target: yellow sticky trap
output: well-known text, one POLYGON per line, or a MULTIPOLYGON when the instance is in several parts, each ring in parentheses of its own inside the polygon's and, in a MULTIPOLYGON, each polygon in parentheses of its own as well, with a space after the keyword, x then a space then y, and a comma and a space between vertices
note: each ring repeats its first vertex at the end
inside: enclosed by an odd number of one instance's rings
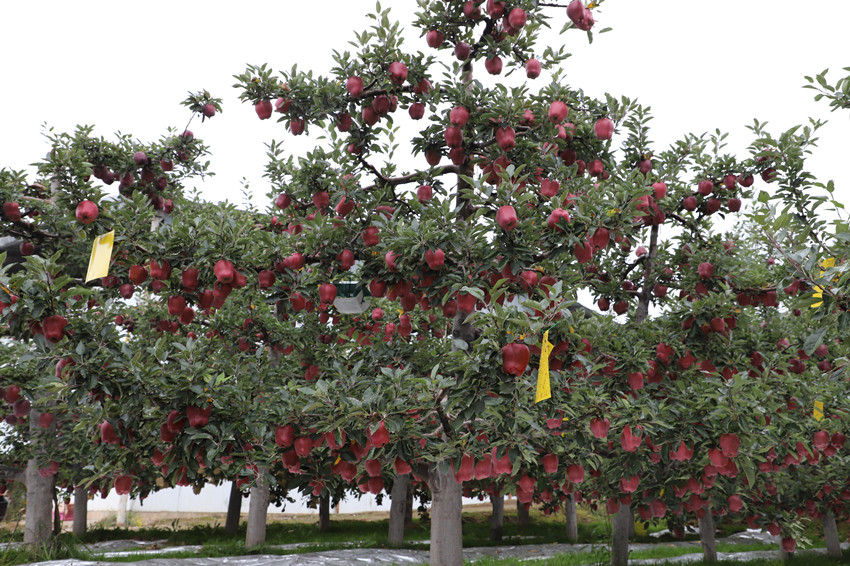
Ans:
MULTIPOLYGON (((823 260, 820 264, 821 270, 820 275, 823 276, 827 268, 835 267, 835 258, 830 257, 823 260)), ((823 287, 818 286, 814 286, 814 291, 815 291, 812 295, 813 298, 822 298, 823 287)), ((819 302, 811 305, 810 308, 816 308, 820 307, 824 303, 819 302)))
POLYGON ((551 398, 549 367, 549 356, 553 348, 553 344, 548 339, 549 330, 544 332, 541 346, 540 363, 538 372, 537 391, 536 389, 535 403, 551 398))
POLYGON ((814 404, 813 416, 816 421, 821 421, 824 417, 824 405, 822 401, 815 401, 814 404))
POLYGON ((114 241, 114 230, 96 238, 93 244, 89 263, 85 283, 95 279, 103 277, 108 275, 114 241))

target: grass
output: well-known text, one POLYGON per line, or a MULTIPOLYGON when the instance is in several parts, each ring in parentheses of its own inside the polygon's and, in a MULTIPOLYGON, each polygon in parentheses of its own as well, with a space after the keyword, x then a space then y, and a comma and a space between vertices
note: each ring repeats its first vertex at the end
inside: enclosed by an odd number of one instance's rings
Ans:
MULTIPOLYGON (((249 549, 244 548, 245 524, 241 525, 237 535, 227 535, 214 517, 204 518, 208 523, 182 528, 176 520, 159 526, 123 528, 109 528, 106 522, 91 528, 80 540, 65 532, 49 547, 34 550, 19 548, 0 551, 0 566, 10 566, 32 562, 62 559, 96 560, 102 558, 101 553, 92 551, 89 545, 101 541, 132 539, 140 541, 164 541, 159 545, 165 549, 170 546, 200 546, 202 550, 167 552, 153 556, 136 553, 107 559, 113 562, 132 562, 153 558, 192 558, 268 554, 277 555, 324 551, 346 548, 387 548, 388 518, 376 519, 373 515, 356 519, 332 519, 328 532, 319 532, 314 517, 270 521, 267 527, 266 546, 249 549), (296 548, 276 548, 277 545, 303 545, 296 548)), ((566 542, 563 516, 546 516, 532 509, 530 528, 519 528, 514 509, 506 509, 502 542, 489 542, 489 506, 480 506, 464 512, 463 547, 559 543, 566 542)), ((579 543, 598 543, 608 541, 610 534, 610 524, 604 514, 579 507, 579 543)), ((550 558, 530 561, 534 565, 574 566, 591 564, 608 564, 609 553, 604 547, 594 551, 565 554, 550 558)), ((663 544, 672 537, 658 538, 643 536, 634 541, 656 543, 652 549, 632 551, 631 558, 671 558, 685 554, 700 553, 699 546, 683 547, 663 544)), ((430 533, 428 522, 415 519, 412 528, 405 532, 405 548, 425 550, 430 533)), ((752 543, 718 543, 718 552, 740 552, 758 550, 777 551, 776 545, 752 543)), ((483 558, 475 562, 476 566, 518 566, 521 560, 508 558, 483 558)), ((825 557, 804 556, 791 563, 816 566, 837 564, 825 557)), ((723 523, 719 537, 744 529, 743 525, 723 523)), ((0 530, 0 542, 20 539, 20 530, 13 532, 0 530)), ((815 525, 808 537, 817 544, 822 540, 815 525)), ((756 566, 779 564, 778 560, 748 562, 756 566)), ((841 539, 846 541, 848 525, 842 525, 841 539)), ((698 540, 697 535, 689 535, 690 540, 698 540)), ((846 554, 843 563, 849 563, 846 554)))

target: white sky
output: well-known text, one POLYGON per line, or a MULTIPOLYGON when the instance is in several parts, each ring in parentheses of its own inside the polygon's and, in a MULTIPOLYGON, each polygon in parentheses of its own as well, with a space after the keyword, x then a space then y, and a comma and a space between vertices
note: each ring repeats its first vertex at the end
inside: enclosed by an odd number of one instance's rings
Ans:
MULTIPOLYGON (((4 3, 0 49, 0 167, 23 168, 47 152, 41 124, 69 131, 78 123, 95 124, 101 136, 122 130, 145 140, 158 139, 167 126, 184 127, 188 114, 179 103, 190 92, 205 88, 224 100, 224 114, 202 124, 196 120, 190 128, 212 146, 215 176, 200 186, 209 200, 236 199, 244 177, 259 197, 268 189, 261 176, 265 160, 264 143, 274 138, 286 141, 295 150, 306 147, 307 137, 293 138, 280 123, 258 120, 250 105, 239 103, 232 75, 243 71, 246 64, 267 62, 275 69, 288 69, 294 64, 321 74, 330 66, 332 49, 344 50, 353 33, 368 24, 364 14, 375 6, 372 1, 328 0, 317 3, 257 0, 249 4, 148 1, 138 2, 46 0, 4 3)), ((814 75, 829 66, 833 82, 850 63, 846 26, 850 18, 850 1, 824 0, 815 3, 785 0, 655 0, 607 0, 596 17, 596 29, 614 27, 588 47, 584 34, 573 30, 560 38, 574 54, 565 64, 570 83, 597 97, 605 92, 637 98, 654 110, 653 132, 659 149, 685 132, 730 131, 733 148, 743 151, 751 138, 745 127, 754 117, 769 121, 775 132, 814 117, 832 118, 821 134, 821 147, 809 166, 821 180, 834 179, 841 193, 850 181, 845 164, 850 113, 830 113, 826 104, 813 102, 813 92, 802 89, 803 75, 814 75)), ((411 0, 384 0, 404 24, 415 3, 411 0)), ((416 30, 407 25, 408 51, 429 50, 416 30)), ((549 9, 559 24, 566 21, 565 9, 549 9)))

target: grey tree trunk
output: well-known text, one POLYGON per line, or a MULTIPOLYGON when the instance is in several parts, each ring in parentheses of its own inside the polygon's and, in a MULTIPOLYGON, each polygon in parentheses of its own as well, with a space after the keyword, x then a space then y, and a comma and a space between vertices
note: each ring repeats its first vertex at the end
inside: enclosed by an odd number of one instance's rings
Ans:
POLYGON ((565 502, 565 527, 567 540, 571 543, 576 543, 578 540, 578 527, 576 503, 572 494, 569 494, 565 502))
POLYGON ((780 546, 780 550, 779 557, 781 561, 786 561, 790 560, 794 557, 794 553, 792 552, 787 552, 783 549, 780 546))
POLYGON ((432 493, 430 549, 430 566, 463 566, 462 541, 462 488, 450 470, 444 473, 435 465, 430 471, 428 479, 429 487, 432 493))
POLYGON ((87 510, 88 494, 86 489, 81 486, 76 486, 74 492, 74 497, 73 534, 78 537, 82 537, 87 531, 87 510))
POLYGON ((822 520, 824 535, 828 556, 835 558, 841 558, 842 554, 839 536, 835 518, 831 512, 828 512, 822 516, 822 520))
POLYGON ((490 496, 492 507, 492 511, 490 519, 490 526, 489 541, 501 541, 503 535, 504 513, 504 495, 499 493, 490 496))
POLYGON ((247 548, 251 548, 265 544, 266 532, 267 513, 270 500, 270 496, 267 476, 268 470, 260 466, 258 477, 255 484, 251 489, 245 546, 247 548))
POLYGON ((58 503, 58 497, 54 488, 53 503, 53 536, 58 536, 61 532, 61 520, 60 511, 58 503))
POLYGON ((517 499, 516 503, 517 517, 517 524, 518 528, 525 528, 529 526, 530 522, 529 513, 529 509, 517 499))
POLYGON ((407 474, 401 474, 396 477, 390 494, 391 500, 391 504, 389 521, 388 544, 392 547, 399 547, 404 541, 404 533, 406 513, 408 504, 408 491, 410 476, 407 474))
MULTIPOLYGON (((26 519, 24 535, 24 544, 31 546, 41 546, 51 542, 53 527, 54 475, 43 477, 39 474, 36 456, 44 450, 39 444, 46 433, 38 428, 38 421, 41 413, 31 408, 29 415, 29 427, 30 437, 36 442, 35 453, 32 458, 27 461, 26 474, 26 519)), ((54 431, 52 425, 49 432, 54 431)))
POLYGON ((330 530, 330 494, 321 493, 319 497, 319 523, 318 527, 320 532, 326 532, 330 530))
POLYGON ((706 509, 706 513, 699 521, 700 540, 703 551, 703 560, 709 563, 713 563, 717 562, 716 538, 716 528, 711 509, 706 509))
POLYGON ((612 522, 612 535, 611 562, 612 566, 627 566, 628 562, 629 546, 629 534, 633 521, 630 506, 621 504, 619 510, 615 515, 612 522))
POLYGON ((405 511, 404 526, 405 530, 409 529, 413 527, 413 500, 414 488, 412 482, 408 481, 407 492, 405 498, 405 511))
POLYGON ((233 535, 237 534, 238 530, 241 512, 242 496, 241 490, 237 487, 237 482, 233 481, 231 484, 231 489, 229 499, 226 519, 224 528, 226 533, 233 535))

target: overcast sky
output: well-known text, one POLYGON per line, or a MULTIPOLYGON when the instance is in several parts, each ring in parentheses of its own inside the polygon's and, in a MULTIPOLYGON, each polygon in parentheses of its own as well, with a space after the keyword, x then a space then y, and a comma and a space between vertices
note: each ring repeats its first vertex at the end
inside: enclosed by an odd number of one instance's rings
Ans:
MULTIPOLYGON (((299 152, 309 143, 305 137, 295 138, 273 121, 259 121, 250 105, 239 103, 232 75, 243 71, 247 63, 267 63, 276 69, 288 69, 295 63, 320 74, 330 66, 332 49, 344 50, 353 30, 368 26, 364 14, 375 7, 372 1, 330 0, 314 3, 289 1, 234 3, 76 1, 5 2, 0 47, 0 167, 22 169, 47 152, 41 124, 68 131, 79 123, 96 125, 100 136, 122 130, 146 141, 160 137, 168 126, 183 128, 188 116, 180 104, 187 92, 205 88, 224 101, 224 114, 203 125, 196 120, 190 128, 212 146, 215 177, 198 185, 210 200, 234 199, 245 177, 260 198, 267 190, 261 176, 265 160, 264 144, 275 137, 299 152)), ((813 92, 801 88, 803 77, 830 67, 833 82, 850 63, 846 26, 850 19, 850 2, 843 0, 808 2, 784 0, 643 1, 608 0, 596 14, 596 29, 614 27, 588 47, 585 35, 575 30, 551 41, 563 41, 574 56, 565 62, 567 81, 593 95, 627 95, 654 109, 653 136, 662 146, 688 131, 699 133, 717 128, 730 132, 733 147, 742 152, 751 138, 745 127, 754 118, 770 122, 773 132, 806 121, 809 116, 832 119, 821 134, 821 146, 809 167, 821 180, 834 179, 843 194, 850 180, 846 167, 850 112, 830 114, 826 104, 813 102, 813 92)), ((412 0, 384 1, 404 24, 416 3, 412 0)), ((406 25, 407 51, 428 50, 418 31, 406 25)), ((558 25, 566 21, 565 9, 549 9, 558 25)))

